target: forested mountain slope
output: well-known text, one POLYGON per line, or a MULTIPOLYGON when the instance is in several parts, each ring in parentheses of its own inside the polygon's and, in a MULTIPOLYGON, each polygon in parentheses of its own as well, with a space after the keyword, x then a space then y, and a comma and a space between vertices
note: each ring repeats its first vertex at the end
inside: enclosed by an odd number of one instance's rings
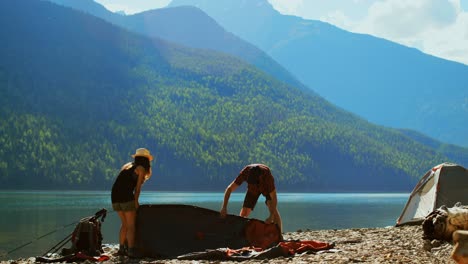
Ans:
POLYGON ((386 40, 368 35, 352 33, 320 21, 303 19, 299 17, 283 15, 276 11, 267 0, 251 0, 247 1, 229 0, 172 0, 170 6, 192 5, 201 8, 227 30, 262 49, 298 78, 303 83, 333 104, 359 115, 373 123, 391 127, 415 130, 444 142, 468 147, 468 65, 445 60, 425 54, 413 48, 409 48, 386 40))
POLYGON ((192 49, 129 32, 90 15, 43 1, 19 0, 0 0, 0 34, 2 38, 0 68, 0 183, 3 188, 85 188, 108 189, 121 166, 138 147, 146 147, 155 153, 154 175, 145 188, 181 190, 219 190, 232 180, 244 165, 253 162, 262 162, 271 166, 279 189, 301 191, 408 191, 428 168, 445 161, 467 164, 467 150, 462 148, 460 158, 451 159, 438 150, 419 143, 399 131, 373 125, 333 106, 315 94, 286 84, 236 58, 212 51, 192 49))

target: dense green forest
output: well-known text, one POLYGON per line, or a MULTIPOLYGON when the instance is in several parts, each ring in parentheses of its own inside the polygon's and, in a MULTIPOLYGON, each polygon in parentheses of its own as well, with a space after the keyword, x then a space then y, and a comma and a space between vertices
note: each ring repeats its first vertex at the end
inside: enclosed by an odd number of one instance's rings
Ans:
POLYGON ((6 0, 0 2, 0 32, 3 42, 0 48, 0 180, 2 188, 21 189, 65 188, 88 189, 109 189, 122 164, 130 160, 130 155, 139 147, 146 147, 154 153, 153 176, 145 188, 156 190, 219 190, 231 181, 247 163, 262 162, 271 167, 279 189, 303 191, 408 191, 423 173, 433 166, 446 161, 468 164, 468 150, 431 141, 411 132, 376 126, 330 104, 314 93, 293 87, 234 57, 212 51, 192 49, 158 39, 147 38, 112 25, 98 18, 42 1, 6 0))

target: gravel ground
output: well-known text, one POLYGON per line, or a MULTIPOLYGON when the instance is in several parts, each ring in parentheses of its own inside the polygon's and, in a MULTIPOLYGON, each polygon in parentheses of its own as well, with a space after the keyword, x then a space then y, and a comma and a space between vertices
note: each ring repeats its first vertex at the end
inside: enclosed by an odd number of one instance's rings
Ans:
MULTIPOLYGON (((256 260, 254 259, 242 261, 244 263, 289 263, 294 264, 317 263, 438 263, 455 263, 450 256, 453 247, 453 243, 435 240, 431 241, 423 239, 423 232, 421 226, 405 226, 401 227, 375 228, 346 229, 338 230, 311 230, 292 232, 283 234, 284 239, 303 240, 316 240, 335 243, 334 249, 313 254, 305 254, 266 260, 256 260)), ((103 263, 159 263, 182 264, 209 263, 239 263, 239 261, 203 261, 168 259, 142 259, 138 260, 115 256, 118 246, 114 245, 104 245, 105 254, 111 257, 109 261, 103 263)), ((14 264, 35 263, 35 258, 23 259, 5 261, 2 263, 14 264)), ((94 262, 84 261, 90 263, 94 262)))

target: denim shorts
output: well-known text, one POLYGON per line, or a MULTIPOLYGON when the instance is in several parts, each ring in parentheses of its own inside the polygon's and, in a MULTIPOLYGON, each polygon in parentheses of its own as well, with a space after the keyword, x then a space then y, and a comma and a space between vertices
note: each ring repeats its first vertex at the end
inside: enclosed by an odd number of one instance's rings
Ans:
POLYGON ((132 201, 121 203, 114 203, 112 204, 113 210, 118 211, 136 211, 135 202, 133 199, 132 201))

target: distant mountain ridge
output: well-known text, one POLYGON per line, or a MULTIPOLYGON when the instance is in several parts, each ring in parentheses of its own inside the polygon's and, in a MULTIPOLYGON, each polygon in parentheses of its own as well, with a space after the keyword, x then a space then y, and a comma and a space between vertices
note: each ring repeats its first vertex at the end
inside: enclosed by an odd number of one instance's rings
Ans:
POLYGON ((430 167, 446 161, 468 164, 468 149, 457 149, 457 155, 452 155, 451 146, 436 143, 424 144, 399 131, 374 125, 334 106, 315 94, 280 81, 238 58, 210 50, 189 48, 156 38, 149 38, 114 25, 94 16, 44 1, 18 0, 0 0, 0 35, 6 36, 0 48, 0 133, 0 181, 2 188, 23 189, 109 189, 122 164, 127 162, 136 147, 145 146, 155 154, 157 160, 153 165, 153 178, 144 187, 155 190, 219 190, 225 187, 247 163, 264 162, 272 168, 278 188, 282 190, 309 191, 409 191, 420 175, 430 167))
POLYGON ((173 0, 169 6, 182 6, 189 5, 198 7, 203 10, 229 31, 259 47, 270 55, 306 85, 334 104, 359 115, 374 123, 397 128, 413 129, 442 141, 467 147, 468 145, 468 66, 434 57, 389 41, 367 35, 351 33, 319 21, 302 19, 298 17, 282 15, 274 9, 267 0, 254 0, 248 1, 226 0, 213 1, 207 0, 173 0))
POLYGON ((243 59, 279 79, 299 88, 308 89, 292 75, 263 51, 251 44, 226 31, 214 20, 199 9, 189 6, 157 9, 131 15, 125 16, 111 12, 101 5, 91 0, 47 0, 52 2, 86 12, 129 30, 143 34, 147 36, 161 38, 191 47, 205 49, 210 49, 227 53, 243 59))

